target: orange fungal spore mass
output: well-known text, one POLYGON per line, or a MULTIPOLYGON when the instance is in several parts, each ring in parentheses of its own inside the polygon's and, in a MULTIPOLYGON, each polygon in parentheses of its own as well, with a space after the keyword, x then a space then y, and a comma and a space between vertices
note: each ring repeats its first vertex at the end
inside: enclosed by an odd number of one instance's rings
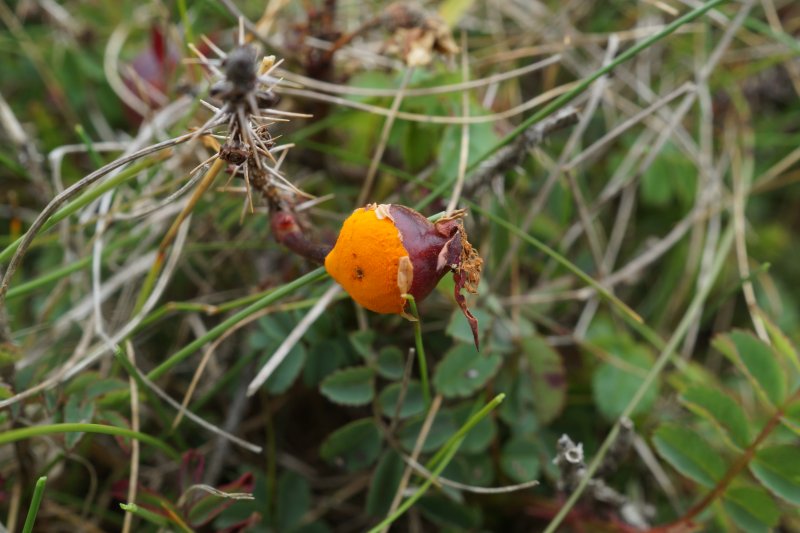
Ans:
POLYGON ((345 220, 335 245, 325 259, 325 267, 328 272, 360 305, 374 312, 388 314, 402 312, 405 303, 398 285, 398 270, 401 258, 408 256, 396 225, 387 217, 380 218, 374 208, 359 208, 345 220))

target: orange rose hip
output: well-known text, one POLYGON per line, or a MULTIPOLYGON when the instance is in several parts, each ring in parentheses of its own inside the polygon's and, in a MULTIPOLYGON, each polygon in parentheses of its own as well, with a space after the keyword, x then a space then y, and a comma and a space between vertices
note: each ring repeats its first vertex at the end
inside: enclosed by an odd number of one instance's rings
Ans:
POLYGON ((474 293, 479 282, 482 261, 467 239, 461 220, 464 211, 457 212, 434 223, 410 208, 394 204, 372 204, 356 210, 345 220, 335 245, 325 259, 326 271, 361 305, 375 312, 405 314, 406 299, 402 296, 410 293, 417 301, 425 298, 447 272, 453 272, 455 283, 455 298, 470 324, 478 347, 477 321, 467 308, 465 299, 461 292, 462 287, 474 293))

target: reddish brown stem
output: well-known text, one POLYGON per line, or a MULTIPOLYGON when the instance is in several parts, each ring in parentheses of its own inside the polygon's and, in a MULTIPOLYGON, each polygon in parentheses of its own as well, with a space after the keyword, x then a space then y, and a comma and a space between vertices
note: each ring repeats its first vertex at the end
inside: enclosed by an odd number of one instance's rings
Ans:
POLYGON ((306 258, 319 264, 323 264, 326 256, 330 253, 332 247, 330 244, 319 242, 311 242, 298 224, 294 214, 287 211, 274 211, 271 217, 271 225, 273 234, 276 240, 283 245, 294 252, 306 258))
POLYGON ((651 528, 648 533, 668 533, 678 531, 682 531, 691 524, 692 520, 702 512, 712 503, 723 494, 730 484, 747 466, 753 458, 758 449, 779 423, 787 408, 800 397, 800 388, 782 404, 768 421, 755 439, 737 459, 710 493, 686 512, 686 514, 677 521, 667 525, 651 528))

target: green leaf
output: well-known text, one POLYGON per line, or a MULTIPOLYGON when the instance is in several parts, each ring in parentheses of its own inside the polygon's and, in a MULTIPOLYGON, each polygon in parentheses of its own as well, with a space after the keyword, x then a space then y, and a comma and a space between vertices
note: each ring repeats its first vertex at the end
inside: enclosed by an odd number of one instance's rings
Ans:
POLYGON ((366 509, 368 514, 372 516, 381 516, 387 514, 405 469, 405 464, 400 456, 392 450, 387 450, 380 459, 376 467, 372 478, 367 496, 366 509))
POLYGON ((749 533, 769 532, 771 528, 776 526, 780 519, 780 511, 774 501, 767 492, 757 487, 745 486, 731 487, 723 496, 723 502, 726 512, 741 529, 749 533))
POLYGON ((293 383, 302 370, 306 359, 306 348, 298 342, 290 351, 282 362, 277 367, 265 383, 266 390, 271 394, 276 395, 286 392, 293 383))
POLYGON ((311 490, 307 480, 299 474, 286 470, 280 477, 278 481, 276 506, 277 510, 276 521, 276 526, 279 531, 291 531, 299 522, 305 513, 309 510, 312 500, 311 490))
POLYGON ((724 434, 728 435, 734 444, 743 450, 750 444, 750 433, 748 421, 744 412, 736 401, 721 391, 708 386, 695 385, 689 388, 681 396, 681 401, 693 412, 709 420, 722 430, 724 434))
POLYGON ((427 519, 443 529, 449 528, 453 528, 457 531, 465 531, 474 530, 481 524, 481 515, 480 508, 457 502, 439 494, 421 497, 416 505, 427 519))
MULTIPOLYGON (((81 399, 77 394, 69 397, 68 401, 64 408, 64 423, 88 423, 92 422, 94 411, 94 405, 92 402, 82 403, 81 399)), ((77 432, 65 433, 65 444, 68 449, 72 449, 79 441, 83 437, 84 433, 77 432)))
POLYGON ((507 365, 498 374, 494 383, 494 391, 506 393, 507 398, 500 407, 498 412, 501 419, 510 427, 513 434, 518 435, 531 435, 540 429, 538 417, 535 412, 535 402, 532 389, 529 385, 530 377, 525 373, 519 372, 507 365))
POLYGON ((796 445, 780 445, 759 450, 749 466, 752 473, 766 488, 779 497, 794 505, 800 505, 800 448, 796 445))
MULTIPOLYGON (((470 454, 477 454, 486 451, 489 446, 494 439, 497 431, 495 422, 491 416, 487 416, 478 422, 466 435, 460 446, 459 451, 470 454)), ((468 401, 452 409, 453 416, 455 424, 459 427, 466 423, 469 418, 476 410, 474 402, 468 401)))
POLYGON ((319 343, 311 346, 308 361, 303 370, 303 380, 306 385, 310 387, 316 386, 326 377, 345 364, 348 360, 348 342, 346 338, 335 338, 327 342, 319 343))
POLYGON ((710 447, 705 439, 690 429, 672 424, 663 424, 656 431, 653 438, 653 444, 660 455, 677 470, 682 474, 707 487, 712 487, 724 474, 726 470, 726 464, 717 451, 710 447))
POLYGON ((96 398, 104 396, 109 393, 128 389, 129 385, 127 381, 121 379, 111 378, 101 378, 98 379, 87 387, 85 393, 85 401, 90 401, 96 398))
POLYGON ((675 200, 682 200, 682 205, 690 205, 693 199, 695 189, 696 173, 691 165, 674 144, 668 143, 663 148, 661 152, 654 160, 651 166, 645 171, 641 177, 640 193, 643 203, 657 207, 667 207, 674 204, 675 200))
MULTIPOLYGON (((407 418, 421 413, 425 411, 425 403, 421 385, 417 380, 410 380, 408 384, 399 414, 399 419, 407 418)), ((378 398, 378 403, 384 416, 391 418, 395 416, 396 408, 402 386, 402 383, 393 383, 382 390, 378 398)))
POLYGON ((481 487, 491 487, 494 481, 495 475, 493 460, 490 454, 483 453, 466 455, 460 454, 454 458, 446 468, 442 475, 447 478, 464 484, 481 487))
POLYGON ((777 353, 781 355, 790 361, 794 367, 796 371, 800 371, 800 358, 793 344, 779 328, 769 318, 763 311, 759 313, 768 332, 773 345, 777 353))
MULTIPOLYGON (((459 429, 450 410, 445 409, 439 411, 436 415, 422 447, 422 452, 427 453, 431 452, 437 449, 446 442, 449 437, 459 429)), ((406 451, 411 452, 414 448, 415 444, 423 425, 425 416, 420 415, 404 422, 397 434, 401 444, 406 451)))
POLYGON ((439 15, 450 28, 454 27, 464 14, 471 8, 474 3, 474 0, 444 0, 441 4, 438 11, 439 15))
MULTIPOLYGON (((448 325, 445 332, 456 340, 470 345, 474 343, 472 331, 466 318, 460 310, 456 309, 452 314, 448 325)), ((492 323, 492 316, 488 313, 480 309, 471 310, 478 321, 478 333, 480 339, 484 339, 487 332, 492 323)))
POLYGON ((361 330, 353 332, 349 336, 350 342, 355 350, 364 360, 368 360, 373 357, 372 346, 376 335, 374 330, 361 330))
MULTIPOLYGON (((654 363, 654 358, 650 351, 641 345, 631 344, 626 344, 610 348, 610 355, 614 358, 609 362, 605 362, 598 368, 593 377, 593 393, 595 402, 601 414, 609 420, 616 420, 621 415, 640 386, 646 373, 654 363)), ((651 409, 658 395, 658 382, 655 382, 647 391, 632 414, 637 414, 647 412, 651 409)))
POLYGON ((498 369, 501 362, 501 357, 497 355, 481 355, 472 345, 462 344, 456 346, 447 352, 437 367, 433 380, 436 390, 446 398, 465 397, 482 388, 498 369))
POLYGON ((751 334, 743 331, 735 331, 729 334, 716 337, 713 342, 713 346, 731 360, 738 369, 743 372, 762 398, 774 405, 779 405, 784 399, 786 392, 786 376, 778 362, 775 352, 767 345, 751 334))
POLYGON ((377 458, 381 448, 381 436, 372 419, 367 418, 354 421, 338 429, 327 437, 320 447, 320 456, 328 462, 344 468, 350 471, 356 471, 370 466, 377 458))
POLYGON ((560 414, 565 404, 567 387, 566 374, 560 354, 549 346, 545 340, 537 336, 531 336, 522 340, 522 350, 526 357, 529 365, 530 385, 534 402, 533 406, 540 424, 547 424, 560 414))
POLYGON ((500 460, 500 465, 504 473, 517 482, 522 483, 528 482, 537 479, 540 471, 540 463, 535 442, 531 438, 518 437, 514 437, 505 444, 502 450, 500 460))
POLYGON ((321 393, 334 403, 353 406, 364 405, 372 401, 374 394, 374 370, 365 366, 358 366, 344 369, 333 373, 323 380, 320 387, 321 393))
POLYGON ((378 374, 387 379, 392 380, 399 380, 403 375, 405 366, 403 352, 397 346, 390 346, 382 348, 378 354, 377 363, 377 370, 378 374))

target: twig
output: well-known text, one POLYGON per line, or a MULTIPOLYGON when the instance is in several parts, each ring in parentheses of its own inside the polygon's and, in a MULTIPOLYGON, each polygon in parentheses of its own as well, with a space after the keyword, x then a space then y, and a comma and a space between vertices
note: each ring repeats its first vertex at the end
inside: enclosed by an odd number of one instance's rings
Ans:
MULTIPOLYGON (((470 133, 468 124, 461 124, 461 137, 458 167, 458 176, 446 209, 446 216, 453 212, 457 205, 463 188, 466 176, 466 170, 469 157, 469 143, 470 133)), ((461 63, 462 79, 465 83, 469 77, 469 69, 466 37, 466 33, 462 32, 461 37, 462 58, 461 63)), ((468 92, 464 91, 461 98, 462 110, 462 116, 468 116, 470 112, 470 104, 468 92)))
MULTIPOLYGON (((60 193, 44 208, 20 241, 9 263, 0 283, 0 308, 4 307, 5 297, 10 281, 35 237, 48 220, 58 209, 62 205, 70 200, 85 188, 118 168, 122 167, 135 160, 187 141, 195 137, 197 133, 190 133, 157 143, 127 156, 118 159, 91 173, 60 193)), ((207 129, 213 126, 209 125, 207 129)))
POLYGON ((479 189, 484 186, 495 176, 511 170, 520 164, 527 155, 527 151, 542 143, 545 138, 556 131, 570 126, 578 122, 579 116, 575 107, 567 106, 545 119, 531 126, 523 132, 513 144, 502 147, 480 165, 470 177, 465 191, 467 196, 473 197, 479 189))
MULTIPOLYGON (((586 470, 585 475, 567 500, 545 529, 545 533, 554 533, 588 486, 588 482, 602 463, 603 459, 622 428, 623 421, 629 419, 634 410, 639 404, 658 376, 668 364, 689 326, 696 320, 703 303, 709 295, 712 283, 700 287, 685 314, 649 372, 627 405, 596 453, 594 458, 586 470)), ((730 226, 725 232, 721 240, 714 263, 712 271, 712 278, 716 278, 722 270, 733 241, 733 230, 730 226)))
MULTIPOLYGON (((411 455, 411 458, 415 463, 421 452, 423 446, 443 399, 442 395, 437 395, 431 403, 422 426, 418 435, 411 455)), ((412 471, 411 465, 407 465, 394 496, 387 515, 391 515, 398 509, 404 493, 410 479, 412 471)), ((388 526, 381 531, 384 533, 388 532, 388 526)))
POLYGON ((299 341, 309 328, 324 311, 327 306, 335 297, 341 289, 340 285, 332 284, 303 318, 295 327, 262 368, 254 379, 250 383, 247 388, 247 396, 252 396, 270 376, 290 352, 294 345, 299 341))
MULTIPOLYGON (((127 503, 136 503, 136 498, 138 485, 140 453, 140 446, 138 440, 132 440, 131 445, 130 474, 126 499, 127 503)), ((131 429, 136 432, 140 432, 139 399, 137 382, 133 376, 129 376, 129 384, 131 396, 130 404, 131 406, 131 429)), ((133 517, 133 513, 125 513, 122 532, 127 533, 131 532, 133 517)), ((136 367, 135 356, 132 344, 128 339, 125 344, 128 359, 133 367, 136 367)))

